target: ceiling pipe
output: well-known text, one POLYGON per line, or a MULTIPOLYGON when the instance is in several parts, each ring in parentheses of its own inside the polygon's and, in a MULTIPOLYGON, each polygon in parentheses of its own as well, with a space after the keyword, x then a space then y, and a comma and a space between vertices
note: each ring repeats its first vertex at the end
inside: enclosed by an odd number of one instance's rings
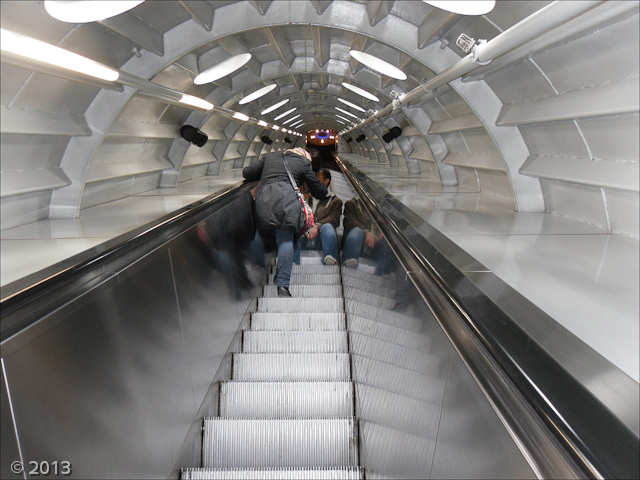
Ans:
POLYGON ((594 28, 602 26, 610 22, 617 21, 620 17, 628 15, 632 11, 638 9, 638 4, 634 2, 607 2, 569 21, 560 29, 554 29, 511 51, 497 59, 487 66, 476 69, 473 73, 462 78, 462 82, 468 82, 482 80, 488 76, 506 68, 534 54, 566 41, 574 36, 579 35, 594 28))
POLYGON ((428 92, 432 93, 437 88, 459 78, 482 65, 486 65, 498 56, 502 55, 550 30, 601 3, 603 0, 567 1, 559 0, 550 4, 514 25, 491 40, 474 46, 472 52, 424 84, 417 87, 396 99, 390 104, 365 120, 360 125, 369 123, 404 105, 414 102, 428 92))

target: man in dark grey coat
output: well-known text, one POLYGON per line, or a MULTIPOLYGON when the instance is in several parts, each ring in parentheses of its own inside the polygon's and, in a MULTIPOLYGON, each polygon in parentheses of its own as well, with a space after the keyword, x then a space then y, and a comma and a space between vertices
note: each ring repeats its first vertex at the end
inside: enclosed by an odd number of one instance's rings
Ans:
MULTIPOLYGON (((275 236, 278 253, 278 266, 276 276, 276 283, 279 296, 291 296, 289 288, 294 252, 294 245, 298 240, 304 227, 304 217, 301 204, 290 182, 283 160, 286 160, 294 180, 298 186, 304 182, 308 185, 312 195, 320 200, 327 195, 327 189, 316 177, 311 166, 313 158, 310 152, 302 148, 296 148, 288 151, 269 154, 243 169, 243 177, 248 180, 260 180, 259 187, 256 197, 256 212, 258 219, 258 228, 262 234, 275 236)), ((317 151, 312 151, 314 155, 318 155, 317 151)))

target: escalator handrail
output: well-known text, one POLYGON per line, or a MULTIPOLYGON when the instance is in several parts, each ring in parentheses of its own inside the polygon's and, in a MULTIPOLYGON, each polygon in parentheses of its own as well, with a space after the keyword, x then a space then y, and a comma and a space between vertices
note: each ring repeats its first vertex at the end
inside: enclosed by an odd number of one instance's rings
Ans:
POLYGON ((256 182, 245 182, 230 186, 135 229, 32 274, 0 288, 0 342, 5 340, 33 324, 45 315, 72 299, 80 296, 114 275, 121 269, 147 254, 243 195, 247 194, 255 186, 256 182))
MULTIPOLYGON (((389 210, 395 210, 400 217, 402 213, 416 214, 402 204, 404 212, 400 212, 386 200, 398 201, 353 166, 337 158, 338 164, 379 226, 395 253, 425 274, 443 295, 448 307, 452 309, 459 325, 453 327, 438 320, 510 432, 522 446, 539 476, 570 476, 593 478, 638 478, 638 436, 633 432, 522 329, 517 323, 474 284, 465 280, 465 275, 435 249, 409 222, 403 228, 388 216, 389 210), (439 254, 438 264, 448 263, 447 269, 461 284, 453 286, 431 263, 424 250, 439 254), (472 359, 470 353, 475 347, 482 359, 472 359), (467 307, 472 304, 481 306, 480 313, 467 307), (472 340, 455 344, 466 336, 472 340), (380 202, 386 202, 384 211, 380 202)), ((434 298, 415 271, 412 279, 423 299, 434 298)))

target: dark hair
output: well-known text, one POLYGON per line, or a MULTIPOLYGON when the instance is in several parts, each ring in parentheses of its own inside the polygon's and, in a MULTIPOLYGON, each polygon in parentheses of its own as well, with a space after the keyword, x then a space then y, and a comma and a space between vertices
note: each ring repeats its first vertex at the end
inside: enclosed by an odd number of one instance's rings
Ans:
POLYGON ((321 168, 320 171, 322 172, 324 179, 328 179, 331 183, 331 174, 328 168, 321 168))
POLYGON ((321 156, 319 151, 315 149, 307 149, 311 157, 312 169, 315 173, 316 172, 320 170, 322 161, 321 156))

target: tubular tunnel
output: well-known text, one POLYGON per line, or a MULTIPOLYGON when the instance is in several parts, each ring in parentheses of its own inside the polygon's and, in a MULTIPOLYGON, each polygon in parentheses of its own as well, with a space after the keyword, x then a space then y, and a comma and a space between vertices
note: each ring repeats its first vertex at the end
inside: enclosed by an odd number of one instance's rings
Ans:
POLYGON ((278 310, 269 285, 272 256, 256 234, 250 183, 228 188, 163 218, 10 285, 2 297, 2 478, 19 478, 11 469, 17 460, 25 466, 24 478, 31 478, 41 462, 68 462, 72 478, 268 478, 262 475, 239 477, 254 467, 283 478, 347 478, 638 478, 638 437, 521 327, 531 318, 544 323, 546 314, 512 290, 347 161, 337 160, 345 178, 336 178, 338 186, 360 197, 388 243, 385 271, 376 273, 376 264, 363 262, 357 270, 313 268, 314 255, 305 256, 294 278, 309 278, 312 286, 291 285, 295 298, 288 311, 305 312, 289 333, 259 325, 278 310), (302 419, 296 422, 253 390, 261 387, 243 363, 253 361, 267 376, 284 372, 288 376, 279 397, 295 404, 302 419), (273 337, 304 336, 308 345, 274 361, 273 351, 251 349, 265 340, 265 333, 273 337), (339 391, 346 410, 315 389, 320 383, 339 391), (321 381, 316 385, 295 369, 318 368, 321 381), (322 376, 334 360, 341 362, 343 377, 322 376), (244 404, 265 414, 239 419, 244 404), (315 368, 303 362, 306 355, 321 355, 315 368), (493 298, 477 287, 486 282, 493 284, 493 298), (220 476, 194 469, 200 467, 222 468, 220 476), (292 397, 314 397, 305 407, 292 397), (334 285, 319 285, 314 276, 334 285), (243 434, 251 444, 239 445, 243 434))

